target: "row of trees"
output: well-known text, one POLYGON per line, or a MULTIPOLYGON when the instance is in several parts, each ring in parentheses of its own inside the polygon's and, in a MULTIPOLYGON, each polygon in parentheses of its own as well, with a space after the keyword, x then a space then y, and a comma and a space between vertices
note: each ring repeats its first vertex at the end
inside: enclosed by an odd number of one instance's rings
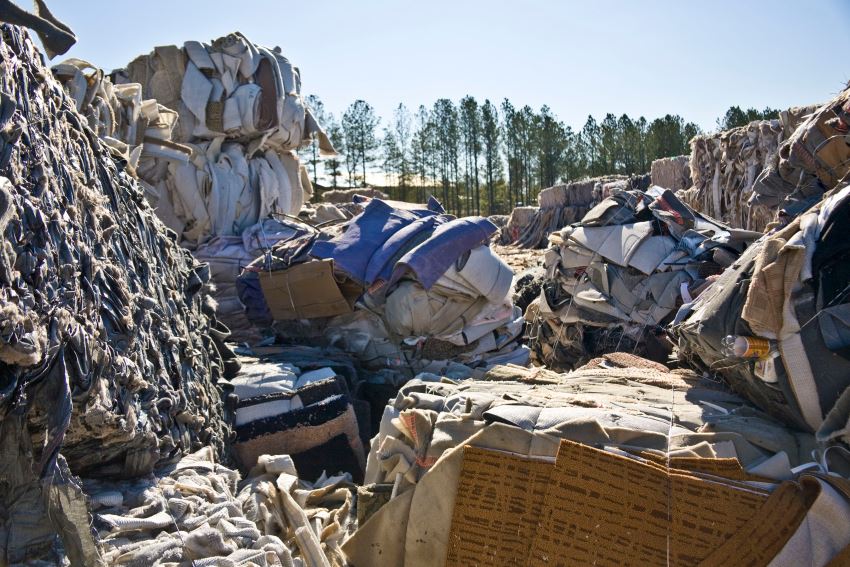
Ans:
MULTIPOLYGON (((466 96, 456 103, 448 99, 439 99, 429 108, 422 105, 412 113, 404 104, 399 104, 389 122, 381 128, 381 121, 367 101, 358 100, 351 104, 340 119, 325 110, 321 101, 315 96, 309 96, 307 102, 325 128, 339 155, 321 160, 315 146, 307 149, 314 182, 322 165, 332 187, 366 185, 368 175, 375 185, 386 187, 395 199, 422 201, 431 193, 441 198, 446 208, 459 215, 507 213, 517 204, 534 203, 540 190, 564 180, 615 173, 626 174, 646 173, 653 159, 689 153, 688 140, 701 132, 697 126, 677 115, 669 115, 651 120, 608 114, 600 121, 590 115, 578 132, 566 125, 545 105, 538 112, 528 106, 516 107, 507 99, 498 104, 466 96)), ((759 118, 774 111, 741 110, 734 106, 718 125, 745 119, 748 113, 759 113, 759 118)))

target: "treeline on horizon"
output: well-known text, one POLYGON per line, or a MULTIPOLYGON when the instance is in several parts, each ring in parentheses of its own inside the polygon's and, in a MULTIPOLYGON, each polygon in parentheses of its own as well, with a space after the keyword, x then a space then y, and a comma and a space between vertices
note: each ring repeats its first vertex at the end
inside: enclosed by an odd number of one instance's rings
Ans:
MULTIPOLYGON (((488 100, 480 104, 473 96, 466 96, 456 103, 448 99, 438 99, 430 109, 423 105, 413 112, 400 103, 386 125, 365 100, 354 101, 339 119, 325 110, 320 98, 312 95, 307 97, 307 103, 325 129, 339 155, 321 158, 315 143, 302 152, 315 184, 321 167, 332 188, 366 186, 368 176, 372 176, 374 186, 386 191, 397 200, 423 202, 430 193, 441 199, 446 209, 458 215, 506 214, 518 205, 535 204, 539 190, 565 181, 610 174, 648 174, 652 160, 689 153, 689 140, 702 132, 696 124, 670 114, 651 120, 608 114, 600 121, 589 115, 582 129, 576 131, 566 125, 545 104, 538 112, 528 106, 516 107, 507 99, 497 105, 488 100), (383 181, 374 184, 375 176, 383 181)), ((745 110, 733 105, 716 123, 721 130, 743 125, 755 120, 778 117, 778 111, 770 108, 745 110)))

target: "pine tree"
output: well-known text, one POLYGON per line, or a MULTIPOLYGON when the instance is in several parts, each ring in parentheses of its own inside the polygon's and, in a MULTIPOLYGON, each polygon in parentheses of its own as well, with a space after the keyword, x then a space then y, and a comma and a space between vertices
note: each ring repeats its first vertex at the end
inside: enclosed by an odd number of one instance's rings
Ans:
POLYGON ((348 156, 353 156, 355 169, 360 164, 362 176, 361 182, 364 187, 366 183, 367 166, 375 160, 374 151, 381 146, 375 132, 380 120, 375 114, 373 107, 363 100, 357 100, 349 106, 343 116, 342 125, 345 134, 348 156))
POLYGON ((342 129, 333 114, 329 113, 326 120, 324 127, 331 142, 338 153, 338 155, 326 158, 324 162, 325 170, 326 174, 331 177, 331 185, 334 189, 338 187, 338 179, 341 175, 342 162, 339 157, 339 155, 347 155, 347 150, 345 143, 345 139, 342 129))
POLYGON ((498 110, 488 99, 481 107, 481 122, 485 177, 487 184, 487 194, 488 214, 492 215, 502 208, 497 207, 496 200, 495 186, 496 182, 501 175, 501 161, 499 151, 500 141, 500 132, 498 118, 498 110))

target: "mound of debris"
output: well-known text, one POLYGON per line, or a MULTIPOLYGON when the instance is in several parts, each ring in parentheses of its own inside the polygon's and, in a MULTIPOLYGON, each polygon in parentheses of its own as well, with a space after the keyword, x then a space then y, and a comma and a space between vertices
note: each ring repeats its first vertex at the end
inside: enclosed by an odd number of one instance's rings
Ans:
POLYGON ((816 433, 821 443, 840 441, 850 444, 850 304, 848 298, 850 247, 847 236, 850 223, 850 185, 833 191, 818 205, 753 245, 694 302, 682 307, 673 330, 678 340, 681 356, 696 365, 719 375, 758 406, 794 427, 816 433))
POLYGON ((689 209, 669 190, 653 187, 647 192, 623 191, 605 199, 578 222, 550 235, 550 246, 544 257, 546 279, 538 299, 529 306, 524 316, 529 326, 526 332, 535 362, 554 368, 571 369, 600 354, 618 351, 634 352, 654 359, 665 360, 670 351, 664 344, 662 326, 671 320, 679 305, 698 295, 716 276, 733 263, 745 246, 760 235, 735 230, 689 209))
POLYGON ((824 194, 847 180, 850 170, 850 146, 847 142, 847 137, 850 132, 850 87, 835 98, 818 108, 800 110, 794 109, 783 115, 783 120, 793 119, 801 122, 800 126, 789 135, 756 180, 749 201, 752 206, 764 206, 779 211, 786 221, 793 218, 820 201, 824 194))
POLYGON ((5 378, 0 399, 0 439, 3 453, 0 498, 3 511, 0 562, 19 562, 43 555, 53 545, 56 531, 62 532, 65 551, 76 564, 95 565, 98 559, 88 531, 84 499, 71 473, 132 478, 206 446, 219 454, 230 435, 217 382, 223 379, 224 334, 217 332, 211 310, 200 294, 209 272, 177 244, 146 202, 144 189, 126 173, 76 109, 76 105, 50 73, 26 32, 3 24, 0 48, 0 185, 2 249, 0 256, 0 309, 4 314, 0 336, 0 363, 5 378))
POLYGON ((691 140, 690 175, 693 180, 693 186, 683 191, 679 197, 695 210, 722 221, 732 226, 762 232, 773 218, 779 202, 751 201, 757 178, 777 160, 780 147, 816 107, 801 107, 782 112, 779 119, 753 121, 747 125, 711 134, 696 136, 691 140))
POLYGON ((629 177, 618 175, 607 176, 571 182, 544 189, 538 195, 538 207, 518 207, 513 210, 506 226, 502 228, 500 240, 502 244, 512 244, 525 248, 540 248, 545 246, 548 235, 567 225, 578 221, 596 204, 616 191, 627 190, 645 190, 649 185, 649 176, 637 176, 629 177))
POLYGON ((443 369, 450 360, 472 366, 491 366, 498 363, 527 363, 528 350, 518 344, 523 317, 510 300, 513 272, 488 246, 496 227, 484 217, 456 218, 447 214, 433 198, 427 206, 365 198, 363 212, 328 233, 305 225, 249 266, 236 281, 249 317, 262 326, 307 320, 313 323, 313 332, 375 367, 396 368, 409 376, 434 364, 443 369))
POLYGON ((497 367, 480 379, 457 383, 416 380, 406 384, 387 408, 368 460, 366 484, 358 490, 357 529, 341 548, 353 567, 376 565, 627 565, 674 565, 797 564, 797 558, 818 554, 820 565, 843 553, 850 540, 850 493, 846 479, 793 469, 809 461, 816 442, 812 435, 790 431, 714 381, 686 371, 671 372, 650 361, 624 354, 563 375, 539 368, 497 367), (809 529, 818 522, 837 527, 833 529, 809 529))

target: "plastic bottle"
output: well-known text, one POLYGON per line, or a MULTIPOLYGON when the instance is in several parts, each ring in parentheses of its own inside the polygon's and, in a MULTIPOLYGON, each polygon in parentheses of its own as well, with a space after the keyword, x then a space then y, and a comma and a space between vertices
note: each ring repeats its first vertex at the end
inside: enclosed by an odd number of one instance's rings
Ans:
POLYGON ((744 358, 765 358, 775 349, 770 340, 759 337, 736 335, 728 335, 722 341, 723 352, 727 357, 744 358))

